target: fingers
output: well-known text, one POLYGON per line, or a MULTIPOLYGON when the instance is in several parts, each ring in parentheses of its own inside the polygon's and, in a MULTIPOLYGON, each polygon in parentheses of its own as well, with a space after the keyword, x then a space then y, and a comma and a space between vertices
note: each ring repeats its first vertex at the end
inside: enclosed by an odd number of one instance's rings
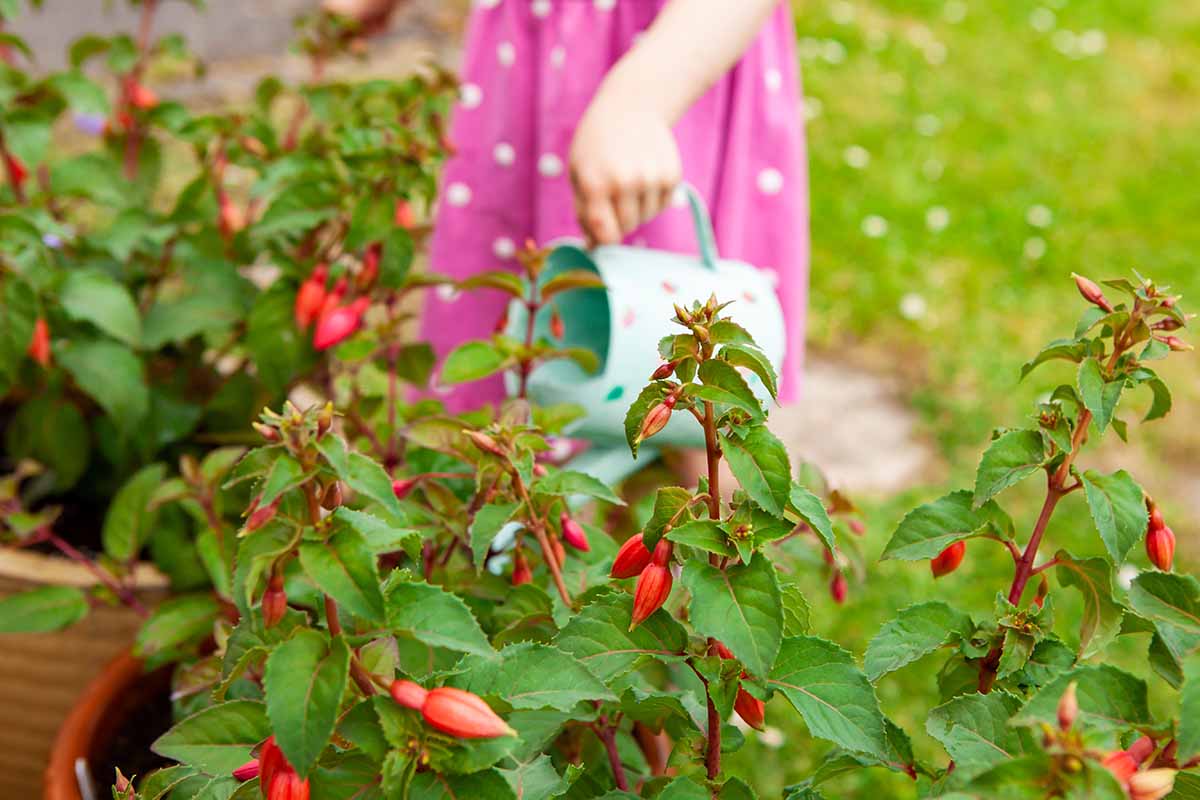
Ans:
POLYGON ((575 178, 576 213, 581 227, 590 244, 617 244, 629 234, 661 213, 670 203, 677 180, 659 179, 651 181, 630 178, 607 181, 575 178))

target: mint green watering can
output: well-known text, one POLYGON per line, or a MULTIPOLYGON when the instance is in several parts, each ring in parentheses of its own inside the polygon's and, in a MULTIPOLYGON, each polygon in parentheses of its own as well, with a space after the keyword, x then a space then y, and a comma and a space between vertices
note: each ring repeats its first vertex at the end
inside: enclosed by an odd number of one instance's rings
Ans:
MULTIPOLYGON (((660 338, 683 330, 671 322, 675 304, 689 306, 694 300, 705 301, 712 293, 722 302, 734 301, 723 313, 747 330, 779 372, 786 348, 784 320, 770 272, 742 262, 718 258, 711 223, 701 198, 692 187, 685 187, 699 245, 699 256, 621 245, 604 245, 589 252, 567 243, 553 249, 539 278, 539 286, 563 272, 582 269, 598 273, 606 287, 569 290, 558 295, 554 303, 566 324, 562 346, 590 348, 599 359, 600 368, 591 375, 572 361, 562 359, 544 363, 531 373, 528 385, 529 399, 541 406, 574 402, 588 411, 566 435, 591 441, 592 446, 573 460, 570 467, 614 484, 657 456, 656 447, 704 447, 703 431, 688 414, 675 415, 665 429, 639 450, 639 463, 634 462, 625 440, 624 419, 629 407, 662 361, 657 348, 660 338)), ((509 308, 509 334, 523 338, 528 312, 519 300, 509 308)), ((535 321, 535 337, 552 340, 549 311, 544 309, 535 321)), ((747 382, 763 402, 771 397, 756 375, 746 373, 747 382)), ((519 382, 515 374, 507 375, 508 391, 515 393, 519 382)))

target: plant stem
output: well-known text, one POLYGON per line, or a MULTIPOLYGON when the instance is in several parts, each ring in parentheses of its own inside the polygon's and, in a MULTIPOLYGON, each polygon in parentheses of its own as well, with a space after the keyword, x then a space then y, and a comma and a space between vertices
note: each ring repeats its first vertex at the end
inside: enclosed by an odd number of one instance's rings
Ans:
POLYGON ((550 544, 548 535, 545 528, 545 521, 537 516, 527 490, 520 476, 513 471, 513 482, 521 499, 529 510, 529 527, 532 529, 542 551, 543 557, 551 574, 561 599, 568 607, 572 607, 572 601, 562 576, 561 570, 550 544))
MULTIPOLYGON (((719 521, 721 513, 721 498, 719 482, 719 463, 721 455, 717 440, 714 408, 711 401, 704 401, 704 428, 708 474, 708 506, 710 519, 719 521)), ((720 774, 721 764, 721 720, 706 681, 707 728, 706 739, 706 773, 709 781, 715 781, 720 774)), ((707 642, 709 655, 716 653, 716 640, 710 637, 707 642)), ((717 561, 716 554, 711 554, 709 563, 723 570, 725 565, 717 561)))
POLYGON ((143 617, 149 617, 149 612, 130 589, 122 584, 112 575, 100 567, 80 551, 49 529, 44 529, 45 539, 71 560, 81 565, 98 578, 102 584, 114 592, 122 602, 143 617))
POLYGON ((527 400, 528 379, 532 370, 532 358, 528 357, 528 351, 532 349, 534 337, 536 316, 541 307, 536 299, 536 288, 535 281, 530 280, 530 294, 526 302, 526 328, 524 345, 527 357, 522 359, 520 364, 519 397, 527 400))
MULTIPOLYGON (((376 694, 376 688, 371 675, 360 662, 356 653, 351 650, 350 665, 350 674, 355 683, 364 694, 369 697, 376 694)), ((324 604, 327 623, 331 636, 341 636, 343 631, 336 602, 328 595, 324 595, 324 604)))
POLYGON ((721 497, 719 482, 719 462, 721 455, 716 432, 714 407, 711 401, 705 401, 704 406, 705 411, 703 423, 707 458, 708 477, 709 513, 711 519, 718 520, 720 516, 721 497))
POLYGON ((599 724, 593 728, 604 745, 617 787, 622 791, 628 791, 629 785, 616 745, 616 726, 608 724, 606 716, 601 716, 599 724))

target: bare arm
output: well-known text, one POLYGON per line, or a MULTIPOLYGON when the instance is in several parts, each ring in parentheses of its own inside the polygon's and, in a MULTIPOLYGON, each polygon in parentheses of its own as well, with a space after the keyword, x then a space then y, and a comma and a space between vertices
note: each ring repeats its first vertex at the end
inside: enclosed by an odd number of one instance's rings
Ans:
POLYGON ((680 156, 670 129, 686 110, 735 64, 754 39, 778 0, 670 0, 638 43, 610 70, 578 125, 570 157, 577 212, 583 232, 595 243, 614 243, 662 210, 681 177, 680 156))

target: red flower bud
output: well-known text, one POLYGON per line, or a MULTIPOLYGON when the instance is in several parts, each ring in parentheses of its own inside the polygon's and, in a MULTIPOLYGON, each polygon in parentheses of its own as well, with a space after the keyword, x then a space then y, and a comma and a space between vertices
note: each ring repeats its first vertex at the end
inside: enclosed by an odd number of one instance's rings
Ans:
POLYGON ((259 776, 260 768, 260 764, 259 759, 252 759, 241 766, 233 770, 232 775, 235 779, 241 782, 248 781, 259 776))
POLYGON ((1044 607, 1044 602, 1049 590, 1049 583, 1044 574, 1041 577, 1034 599, 1034 604, 1039 608, 1044 607))
POLYGON ((334 311, 340 305, 348 290, 348 283, 347 278, 343 276, 338 279, 335 283, 333 289, 326 294, 325 299, 320 309, 317 314, 316 319, 319 322, 334 311))
POLYGON ((491 436, 480 431, 467 430, 463 431, 476 447, 483 452, 500 457, 504 457, 505 453, 491 436))
POLYGON ((51 359, 51 344, 49 326, 44 318, 38 317, 35 322, 31 338, 27 348, 28 355, 35 361, 43 367, 48 367, 51 359))
POLYGON ((219 213, 218 226, 221 234, 227 238, 231 237, 245 227, 246 221, 244 212, 226 194, 221 193, 219 200, 219 213))
POLYGON ((719 657, 723 659, 731 659, 735 658, 732 652, 720 641, 714 641, 714 647, 719 657))
POLYGON ((1106 299, 1099 285, 1087 278, 1072 272, 1072 276, 1081 295, 1089 302, 1109 312, 1113 310, 1111 303, 1106 299))
POLYGON ((309 800, 310 794, 309 782, 307 778, 301 779, 297 773, 289 769, 285 771, 276 773, 268 788, 267 800, 309 800))
POLYGON ((852 532, 857 535, 861 536, 865 534, 866 530, 865 524, 860 519, 850 519, 848 524, 852 532))
POLYGON ((362 267, 357 277, 356 284, 360 290, 365 290, 373 285, 378 276, 383 246, 382 242, 375 241, 369 244, 363 256, 362 267))
POLYGON ((261 611, 265 627, 270 628, 279 623, 285 615, 287 608, 287 597, 284 587, 282 575, 276 574, 271 577, 262 598, 261 611))
POLYGON ((363 314, 369 304, 369 298, 357 298, 351 305, 338 307, 318 320, 313 340, 314 347, 318 350, 325 350, 343 341, 354 333, 361 326, 363 314))
POLYGON ((1076 691, 1076 683, 1072 681, 1068 685, 1060 698, 1057 708, 1057 719, 1059 727, 1064 732, 1069 730, 1073 725, 1078 715, 1079 708, 1076 691))
POLYGON ((480 697, 469 692, 449 687, 439 687, 429 691, 421 709, 425 721, 434 728, 455 737, 467 739, 480 738, 491 738, 516 734, 480 697))
POLYGON ((1160 800, 1173 792, 1176 770, 1167 768, 1158 768, 1136 773, 1129 777, 1128 787, 1131 800, 1160 800))
POLYGON ((280 439, 280 435, 277 429, 259 422, 253 422, 252 426, 267 442, 278 442, 280 439))
POLYGON ((673 584, 673 578, 669 567, 651 562, 641 573, 636 584, 632 617, 630 631, 660 608, 667 600, 673 584))
POLYGON ((651 561, 652 555, 643 542, 643 533, 639 532, 629 538, 619 549, 610 572, 610 577, 618 579, 630 578, 640 574, 651 561))
POLYGON ((1177 319, 1172 317, 1167 317, 1151 325, 1151 330, 1164 331, 1168 332, 1178 330, 1183 327, 1183 323, 1177 319))
POLYGON ((522 550, 518 548, 514 550, 513 559, 513 568, 511 578, 511 585, 518 586, 530 583, 532 580, 532 572, 522 550))
POLYGON ((933 576, 939 578, 956 570, 963 561, 965 554, 965 541, 958 541, 945 548, 939 555, 932 559, 930 563, 933 576))
POLYGON ((548 471, 544 464, 540 463, 535 463, 532 469, 532 472, 534 476, 539 478, 544 477, 548 474, 548 471))
POLYGON ((399 199, 395 205, 394 218, 394 224, 398 227, 410 230, 415 227, 416 222, 414 210, 409 202, 404 199, 399 199))
POLYGON ((266 506, 256 507, 250 514, 244 527, 246 532, 252 532, 257 530, 272 520, 276 514, 282 497, 277 497, 271 503, 266 506))
POLYGON ((1160 527, 1152 527, 1148 529, 1145 539, 1146 552, 1152 564, 1159 569, 1165 571, 1171 571, 1176 541, 1172 529, 1164 525, 1160 527))
POLYGON ((1127 751, 1136 763, 1140 765, 1143 762, 1153 753, 1156 748, 1156 744, 1153 738, 1143 735, 1130 746, 1127 751))
POLYGON ((294 305, 294 316, 298 328, 302 330, 308 328, 319 315, 327 297, 325 285, 327 279, 328 269, 324 263, 317 265, 310 276, 300 287, 297 293, 294 305))
POLYGON ((833 600, 838 604, 842 604, 846 601, 848 594, 848 583, 843 573, 837 570, 833 575, 830 585, 830 593, 833 600))
POLYGON ((739 687, 734 704, 734 710, 743 721, 752 728, 759 730, 763 730, 765 726, 765 704, 744 689, 739 687))
POLYGON ((14 155, 6 153, 4 158, 5 164, 9 179, 18 187, 24 184, 28 176, 28 171, 20 159, 14 155))
POLYGON ((159 102, 157 95, 153 90, 134 80, 130 80, 127 85, 127 94, 131 105, 136 108, 146 110, 154 108, 159 102))
POLYGON ((563 320, 556 307, 552 311, 549 325, 549 329, 552 337, 557 340, 562 340, 565 335, 565 325, 563 320))
POLYGON ((259 767, 260 787, 265 797, 268 790, 274 781, 277 774, 293 770, 275 741, 273 736, 269 736, 260 748, 259 757, 259 767))
POLYGON ((582 526, 565 511, 560 515, 560 524, 564 541, 576 549, 585 552, 589 551, 590 547, 586 534, 582 526))
POLYGON ((639 442, 649 438, 659 432, 665 427, 671 416, 673 403, 669 405, 665 402, 661 402, 652 408, 644 418, 640 432, 637 438, 639 442))
POLYGON ((676 359, 667 362, 659 366, 651 375, 651 380, 661 380, 670 377, 674 372, 681 360, 682 359, 676 359))
POLYGON ((321 502, 322 507, 330 512, 342 505, 343 500, 343 493, 341 489, 340 482, 335 480, 326 487, 322 495, 321 502))
POLYGON ((502 334, 507 330, 509 322, 509 317, 507 307, 497 321, 493 329, 493 333, 498 334, 502 334))
POLYGON ((1155 338, 1168 346, 1171 351, 1182 352, 1193 350, 1193 346, 1185 342, 1177 337, 1173 336, 1156 336, 1155 338))
POLYGON ((413 709, 421 709, 427 698, 428 692, 422 687, 411 681, 398 679, 393 681, 389 688, 389 692, 394 701, 402 706, 413 709))
POLYGON ((410 494, 420 480, 419 476, 414 478, 398 479, 393 481, 392 485, 392 489, 397 499, 403 500, 410 494))
POLYGON ((652 563, 659 566, 669 566, 673 552, 673 544, 664 538, 660 538, 652 554, 652 563))
POLYGON ((1131 755, 1122 749, 1110 753, 1102 760, 1102 764, 1122 785, 1126 784, 1137 768, 1137 764, 1131 755))

